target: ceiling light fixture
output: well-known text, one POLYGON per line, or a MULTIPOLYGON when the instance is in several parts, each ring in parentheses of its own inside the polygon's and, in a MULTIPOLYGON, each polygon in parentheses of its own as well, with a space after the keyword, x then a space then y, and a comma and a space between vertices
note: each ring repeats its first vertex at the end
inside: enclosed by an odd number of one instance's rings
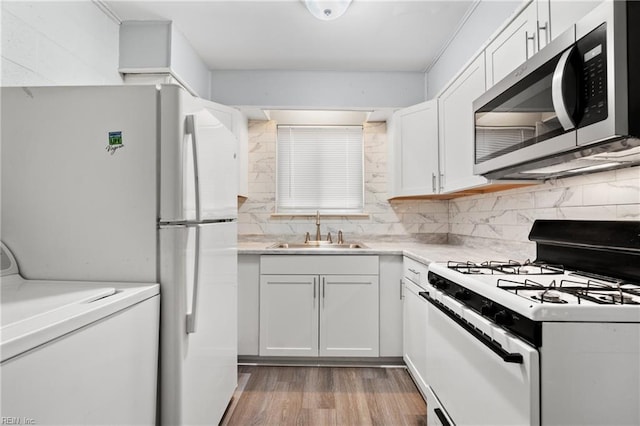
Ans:
POLYGON ((302 0, 309 11, 312 15, 321 20, 325 20, 325 21, 337 19, 344 14, 351 3, 352 0, 302 0))

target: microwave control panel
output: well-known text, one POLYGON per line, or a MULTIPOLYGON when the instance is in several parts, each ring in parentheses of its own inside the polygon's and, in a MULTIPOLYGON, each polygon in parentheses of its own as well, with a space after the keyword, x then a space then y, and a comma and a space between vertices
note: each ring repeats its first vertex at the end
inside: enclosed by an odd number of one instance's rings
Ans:
POLYGON ((575 43, 580 56, 582 67, 580 73, 580 98, 581 118, 578 127, 583 127, 606 119, 608 115, 607 98, 607 76, 606 43, 606 22, 575 43))

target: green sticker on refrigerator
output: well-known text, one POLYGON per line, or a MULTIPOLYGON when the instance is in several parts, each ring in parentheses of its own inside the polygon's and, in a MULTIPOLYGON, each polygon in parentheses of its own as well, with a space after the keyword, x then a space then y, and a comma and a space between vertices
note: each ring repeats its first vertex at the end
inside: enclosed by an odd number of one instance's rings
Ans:
POLYGON ((120 131, 116 131, 112 132, 109 132, 109 146, 112 147, 118 146, 122 146, 122 132, 120 131))
POLYGON ((120 131, 113 131, 108 133, 108 144, 106 150, 112 154, 118 149, 123 147, 122 132, 120 131))

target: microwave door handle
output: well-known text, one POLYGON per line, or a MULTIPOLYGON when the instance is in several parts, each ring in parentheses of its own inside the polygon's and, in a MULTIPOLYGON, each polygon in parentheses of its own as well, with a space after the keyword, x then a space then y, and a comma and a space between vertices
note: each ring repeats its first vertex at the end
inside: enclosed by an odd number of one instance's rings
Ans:
POLYGON ((553 106, 558 119, 564 130, 570 130, 575 128, 575 123, 567 107, 564 97, 563 90, 569 66, 569 62, 573 47, 564 52, 561 56, 553 74, 552 83, 552 96, 553 106))

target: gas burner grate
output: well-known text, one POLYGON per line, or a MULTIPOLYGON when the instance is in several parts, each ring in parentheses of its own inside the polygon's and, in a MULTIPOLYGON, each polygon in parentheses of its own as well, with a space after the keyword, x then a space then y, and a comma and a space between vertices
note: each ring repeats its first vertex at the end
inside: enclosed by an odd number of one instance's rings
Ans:
POLYGON ((617 283, 607 284, 589 279, 585 281, 579 281, 563 279, 557 284, 556 280, 552 280, 547 286, 530 279, 522 281, 500 278, 497 282, 497 287, 515 294, 528 300, 532 300, 541 303, 568 303, 562 295, 567 295, 575 298, 575 303, 580 304, 584 301, 600 304, 619 305, 640 305, 640 290, 633 288, 623 288, 623 284, 617 283), (523 293, 532 291, 538 293, 532 295, 523 293))
POLYGON ((562 292, 552 289, 545 289, 532 296, 532 299, 540 301, 542 303, 549 303, 564 304, 569 303, 562 298, 562 292))
POLYGON ((637 290, 623 288, 623 284, 613 282, 610 284, 606 284, 588 279, 586 285, 578 286, 574 284, 584 284, 583 282, 571 280, 563 280, 560 284, 569 283, 573 285, 570 287, 563 287, 569 292, 579 299, 589 300, 589 301, 600 304, 627 305, 639 305, 640 303, 633 298, 640 296, 637 290))
POLYGON ((507 261, 486 261, 481 263, 466 261, 467 262, 447 261, 447 267, 464 274, 487 274, 532 275, 563 274, 565 271, 563 265, 555 265, 546 263, 527 260, 524 262, 509 260, 507 261))

